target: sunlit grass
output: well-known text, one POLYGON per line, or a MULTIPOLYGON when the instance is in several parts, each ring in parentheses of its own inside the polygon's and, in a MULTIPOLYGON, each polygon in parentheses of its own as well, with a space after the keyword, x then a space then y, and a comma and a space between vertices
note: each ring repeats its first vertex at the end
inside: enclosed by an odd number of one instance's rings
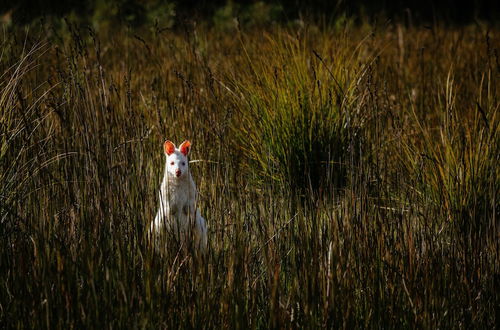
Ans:
POLYGON ((497 322, 499 257, 498 240, 499 141, 497 32, 470 28, 407 29, 402 26, 326 28, 307 27, 225 32, 193 27, 181 32, 154 33, 116 29, 97 33, 81 28, 52 29, 42 25, 42 33, 14 31, 4 37, 0 66, 1 182, 0 319, 10 327, 84 328, 109 327, 156 328, 197 327, 265 328, 274 327, 493 327, 497 322), (155 213, 164 159, 161 143, 167 138, 176 142, 189 137, 193 144, 191 169, 200 192, 200 207, 210 229, 208 254, 200 260, 188 252, 169 248, 164 255, 153 252, 146 239, 146 230, 155 213))

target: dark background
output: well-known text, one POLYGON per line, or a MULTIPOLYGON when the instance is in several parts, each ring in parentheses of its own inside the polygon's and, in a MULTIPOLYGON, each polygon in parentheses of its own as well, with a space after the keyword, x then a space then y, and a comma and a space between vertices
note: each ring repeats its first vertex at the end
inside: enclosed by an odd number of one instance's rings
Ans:
POLYGON ((361 18, 368 19, 386 19, 413 24, 429 24, 438 23, 456 25, 468 24, 477 21, 485 21, 493 23, 498 23, 500 8, 500 1, 495 0, 457 1, 448 0, 438 1, 424 0, 404 1, 384 0, 380 1, 358 0, 345 1, 339 0, 315 0, 301 1, 267 0, 263 1, 241 0, 217 0, 213 1, 203 0, 182 0, 172 1, 150 0, 114 0, 110 1, 98 0, 85 1, 67 0, 30 0, 10 1, 0 0, 0 13, 4 21, 6 16, 12 24, 26 24, 42 17, 62 17, 71 13, 75 16, 83 19, 93 17, 94 13, 104 7, 114 6, 114 19, 122 19, 134 25, 145 24, 147 13, 153 9, 159 12, 168 7, 174 13, 174 25, 186 19, 199 19, 210 21, 218 11, 229 3, 235 11, 235 15, 253 15, 253 5, 260 3, 275 9, 272 15, 272 21, 290 21, 298 18, 315 19, 320 19, 326 22, 332 21, 341 16, 353 18, 355 21, 361 18))

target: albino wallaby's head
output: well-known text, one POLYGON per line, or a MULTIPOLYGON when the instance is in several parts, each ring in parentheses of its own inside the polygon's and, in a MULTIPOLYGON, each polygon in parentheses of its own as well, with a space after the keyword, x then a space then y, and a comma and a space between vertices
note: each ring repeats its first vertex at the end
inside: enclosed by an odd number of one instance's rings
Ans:
POLYGON ((187 157, 190 151, 191 143, 186 140, 180 145, 178 149, 175 146, 171 141, 167 140, 164 144, 164 149, 166 157, 166 166, 168 175, 172 177, 181 178, 185 176, 188 172, 188 161, 187 157))

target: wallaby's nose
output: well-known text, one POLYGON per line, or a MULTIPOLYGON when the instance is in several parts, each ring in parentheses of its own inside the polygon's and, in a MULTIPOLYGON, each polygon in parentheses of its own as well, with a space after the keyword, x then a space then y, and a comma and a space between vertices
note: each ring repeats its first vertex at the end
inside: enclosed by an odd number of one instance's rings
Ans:
POLYGON ((179 169, 177 169, 175 173, 177 177, 180 177, 181 175, 181 170, 179 169))

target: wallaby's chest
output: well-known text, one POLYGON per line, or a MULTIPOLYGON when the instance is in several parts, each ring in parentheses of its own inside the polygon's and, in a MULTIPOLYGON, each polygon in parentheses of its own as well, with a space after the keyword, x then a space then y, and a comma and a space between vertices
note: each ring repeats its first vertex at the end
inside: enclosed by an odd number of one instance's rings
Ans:
POLYGON ((187 208, 189 207, 190 197, 189 191, 185 189, 171 192, 169 200, 170 209, 170 213, 173 215, 177 215, 181 212, 187 213, 187 208))
POLYGON ((188 183, 184 185, 168 185, 162 189, 160 197, 168 207, 170 215, 176 215, 187 214, 191 205, 195 203, 194 199, 196 194, 188 183))

